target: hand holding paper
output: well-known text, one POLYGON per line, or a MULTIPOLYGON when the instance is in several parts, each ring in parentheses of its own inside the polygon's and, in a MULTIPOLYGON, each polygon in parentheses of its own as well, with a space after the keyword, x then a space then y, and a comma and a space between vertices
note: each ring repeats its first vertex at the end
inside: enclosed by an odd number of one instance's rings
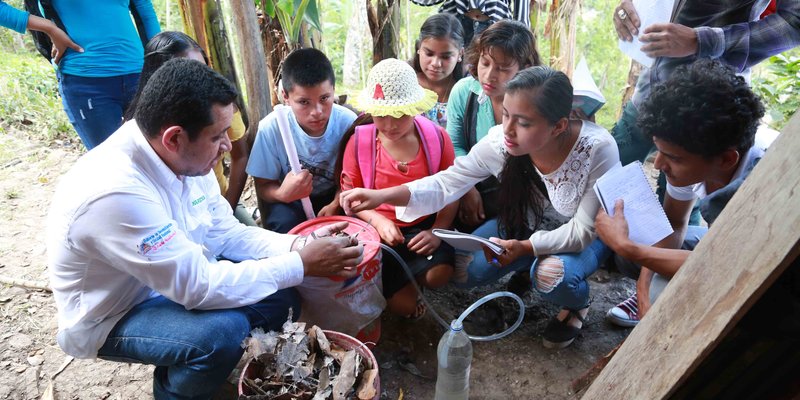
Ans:
POLYGON ((612 19, 619 39, 630 42, 634 36, 638 35, 641 26, 638 14, 631 0, 622 0, 619 5, 614 11, 614 15, 612 19))
POLYGON ((640 162, 636 161, 623 167, 618 167, 610 170, 596 181, 594 189, 602 206, 609 215, 615 217, 616 201, 622 199, 624 205, 619 206, 624 210, 624 218, 622 222, 627 221, 628 234, 631 241, 648 246, 653 245, 673 233, 672 227, 663 210, 645 175, 640 162))
POLYGON ((616 252, 619 252, 619 247, 629 242, 629 229, 628 224, 624 216, 624 200, 618 199, 615 204, 613 211, 613 218, 606 213, 604 207, 601 207, 595 219, 595 230, 603 242, 616 252))
MULTIPOLYGON (((661 23, 668 23, 670 20, 675 0, 633 0, 632 4, 636 14, 640 22, 640 28, 646 28, 654 24, 661 23)), ((644 43, 640 41, 641 35, 634 34, 631 41, 619 39, 619 48, 626 54, 641 64, 649 68, 652 66, 654 59, 647 55, 642 49, 644 43)), ((620 25, 620 16, 615 14, 614 19, 618 34, 621 37, 627 38, 624 32, 629 29, 626 24, 620 25)), ((626 10, 625 17, 622 22, 631 19, 630 14, 626 10)))
POLYGON ((665 23, 663 24, 654 24, 645 28, 644 34, 640 36, 640 41, 644 43, 641 49, 648 57, 686 57, 697 53, 698 39, 695 30, 689 27, 683 25, 672 23, 665 23))
POLYGON ((278 200, 288 203, 310 196, 313 188, 312 184, 313 178, 308 170, 300 170, 298 174, 292 171, 285 176, 283 181, 280 186, 280 190, 281 194, 278 200))
POLYGON ((474 252, 481 250, 484 246, 490 249, 495 254, 499 255, 504 251, 503 247, 483 237, 451 230, 441 229, 433 229, 432 233, 455 248, 474 252))
MULTIPOLYGON (((301 167, 288 121, 288 114, 292 110, 288 107, 280 105, 275 107, 274 112, 277 112, 277 120, 282 139, 289 163, 293 173, 296 174, 300 174, 302 170, 301 167)), ((301 202, 306 218, 309 220, 313 219, 315 215, 310 199, 307 197, 302 197, 301 202)))

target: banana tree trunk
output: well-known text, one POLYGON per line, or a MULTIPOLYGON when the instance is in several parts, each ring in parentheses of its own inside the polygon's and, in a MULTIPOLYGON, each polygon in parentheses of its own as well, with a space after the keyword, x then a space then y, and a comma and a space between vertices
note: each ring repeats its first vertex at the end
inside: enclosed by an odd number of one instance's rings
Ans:
POLYGON ((376 0, 376 5, 374 8, 370 0, 364 0, 367 1, 368 19, 369 25, 373 40, 373 65, 386 58, 398 58, 400 53, 398 40, 400 24, 402 20, 399 4, 400 0, 376 0))
POLYGON ((247 95, 247 106, 253 123, 248 126, 248 139, 254 138, 257 130, 257 121, 259 121, 272 111, 270 80, 268 73, 264 66, 266 60, 255 6, 252 1, 229 0, 233 16, 235 32, 239 39, 244 78, 247 95))
MULTIPOLYGON (((212 68, 227 78, 235 87, 241 93, 231 52, 218 0, 178 0, 185 30, 188 35, 194 38, 207 54, 212 68)), ((237 101, 237 105, 241 111, 244 122, 248 125, 248 118, 241 95, 237 101)))
MULTIPOLYGON (((270 18, 268 14, 262 9, 257 9, 258 23, 261 35, 261 40, 265 53, 265 57, 269 82, 271 87, 278 88, 278 81, 280 77, 280 70, 282 61, 288 55, 291 50, 284 36, 282 26, 277 18, 270 18)), ((270 91, 271 104, 274 105, 280 103, 278 89, 270 91)))
POLYGON ((563 72, 571 78, 574 66, 574 57, 576 41, 577 21, 577 17, 579 12, 580 0, 553 0, 549 13, 546 31, 550 38, 551 49, 550 60, 550 66, 563 72))
POLYGON ((642 70, 643 66, 637 62, 631 59, 631 62, 626 85, 623 90, 621 105, 617 115, 617 121, 620 118, 625 105, 631 98, 635 89, 636 84, 639 76, 642 70))
POLYGON ((300 36, 298 42, 300 43, 300 47, 305 48, 313 48, 323 50, 323 42, 321 32, 313 28, 311 25, 304 21, 301 25, 300 30, 300 36))
POLYGON ((350 24, 347 31, 344 49, 343 66, 343 82, 345 87, 361 87, 365 69, 364 62, 364 54, 372 42, 367 45, 365 39, 369 37, 370 33, 367 23, 367 8, 365 2, 359 1, 354 3, 352 9, 353 16, 350 19, 350 24))

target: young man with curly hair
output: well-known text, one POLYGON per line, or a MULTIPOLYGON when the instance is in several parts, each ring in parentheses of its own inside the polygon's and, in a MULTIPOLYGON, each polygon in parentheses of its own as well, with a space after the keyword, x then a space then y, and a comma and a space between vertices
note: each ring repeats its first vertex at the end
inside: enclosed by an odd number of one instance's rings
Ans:
POLYGON ((618 324, 630 315, 615 315, 615 312, 638 313, 636 321, 644 316, 653 301, 684 262, 708 228, 688 225, 689 217, 695 201, 699 201, 702 216, 711 225, 755 165, 763 156, 768 143, 756 143, 756 133, 764 108, 760 100, 752 91, 742 77, 737 76, 731 68, 716 61, 700 60, 676 70, 670 79, 655 88, 643 105, 637 122, 644 134, 651 137, 658 151, 653 165, 666 175, 667 187, 663 207, 674 230, 673 234, 654 246, 636 244, 628 239, 628 227, 623 214, 624 203, 618 199, 613 218, 600 209, 596 218, 595 227, 599 236, 617 255, 618 265, 622 271, 630 270, 632 276, 638 275, 636 297, 630 299, 629 309, 616 310, 622 306, 610 310, 608 318, 618 324))

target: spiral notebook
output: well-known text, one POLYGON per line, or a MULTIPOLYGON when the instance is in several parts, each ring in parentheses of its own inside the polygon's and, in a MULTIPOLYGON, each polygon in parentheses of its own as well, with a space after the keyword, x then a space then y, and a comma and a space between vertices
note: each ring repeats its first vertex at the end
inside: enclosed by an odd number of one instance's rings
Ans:
POLYGON ((641 162, 636 161, 623 167, 618 166, 608 171, 595 182, 594 189, 603 207, 608 214, 613 216, 616 199, 624 199, 624 215, 629 227, 629 238, 634 242, 649 246, 653 245, 673 233, 672 227, 656 195, 653 191, 645 175, 641 162))
POLYGON ((470 251, 480 251, 484 245, 497 255, 504 253, 504 248, 498 244, 490 241, 486 238, 461 232, 443 229, 433 229, 432 233, 455 248, 470 251))

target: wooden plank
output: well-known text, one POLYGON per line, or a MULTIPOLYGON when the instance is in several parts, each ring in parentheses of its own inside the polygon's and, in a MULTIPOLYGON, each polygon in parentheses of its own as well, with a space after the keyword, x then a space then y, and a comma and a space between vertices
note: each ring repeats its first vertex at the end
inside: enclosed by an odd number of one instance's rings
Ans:
POLYGON ((586 392, 583 399, 662 399, 672 394, 783 271, 800 254, 800 170, 797 155, 800 151, 800 111, 793 117, 767 153, 718 218, 713 226, 664 291, 647 315, 632 332, 615 356, 586 392))

